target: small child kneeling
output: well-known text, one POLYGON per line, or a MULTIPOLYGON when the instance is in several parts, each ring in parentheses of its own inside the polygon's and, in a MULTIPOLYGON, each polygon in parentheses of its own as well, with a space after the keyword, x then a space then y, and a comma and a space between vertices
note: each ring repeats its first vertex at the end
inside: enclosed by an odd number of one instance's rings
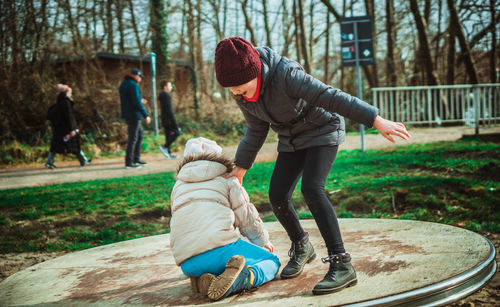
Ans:
POLYGON ((177 180, 171 195, 172 204, 171 208, 172 212, 170 242, 176 263, 181 266, 183 273, 190 277, 193 291, 207 295, 212 300, 219 300, 233 294, 259 286, 273 279, 279 270, 280 264, 278 257, 273 254, 274 246, 270 243, 268 233, 254 205, 250 202, 248 194, 235 177, 225 179, 224 175, 230 172, 234 165, 232 161, 222 156, 220 147, 213 141, 200 137, 187 141, 183 158, 178 168, 177 180), (240 233, 252 242, 243 241, 240 237, 240 233))

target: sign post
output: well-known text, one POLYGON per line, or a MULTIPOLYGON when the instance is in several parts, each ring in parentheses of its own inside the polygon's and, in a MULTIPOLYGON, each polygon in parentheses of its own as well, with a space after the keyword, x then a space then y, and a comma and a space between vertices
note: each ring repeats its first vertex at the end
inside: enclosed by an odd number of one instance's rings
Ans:
POLYGON ((151 81, 152 79, 152 92, 153 112, 154 133, 155 136, 158 136, 158 117, 157 113, 156 92, 156 80, 155 76, 156 72, 156 54, 152 52, 150 54, 150 59, 152 76, 151 81))
MULTIPOLYGON (((357 86, 357 95, 359 99, 363 100, 362 85, 360 66, 370 65, 374 63, 375 54, 374 56, 372 37, 372 20, 371 16, 356 16, 358 17, 340 18, 341 38, 341 44, 342 64, 345 66, 356 66, 357 86)), ((364 125, 360 123, 361 147, 361 151, 365 152, 364 135, 364 125)))

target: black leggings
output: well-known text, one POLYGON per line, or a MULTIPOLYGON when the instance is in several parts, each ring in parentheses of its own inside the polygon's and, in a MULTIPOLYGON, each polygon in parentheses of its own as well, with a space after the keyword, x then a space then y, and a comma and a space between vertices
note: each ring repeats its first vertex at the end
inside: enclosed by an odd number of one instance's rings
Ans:
POLYGON ((286 231, 290 239, 295 242, 301 240, 306 234, 301 225, 291 200, 292 194, 298 181, 302 175, 302 184, 301 191, 308 206, 314 218, 327 247, 329 254, 345 253, 337 217, 332 205, 326 196, 324 187, 328 175, 335 159, 338 149, 338 144, 329 146, 319 146, 293 152, 279 152, 270 183, 269 198, 275 215, 286 231))

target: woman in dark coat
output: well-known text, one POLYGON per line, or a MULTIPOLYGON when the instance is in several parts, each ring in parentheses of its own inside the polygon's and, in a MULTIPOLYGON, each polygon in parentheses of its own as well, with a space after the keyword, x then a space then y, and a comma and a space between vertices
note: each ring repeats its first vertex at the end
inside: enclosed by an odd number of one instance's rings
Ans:
POLYGON ((384 119, 378 115, 378 109, 348 94, 327 85, 307 74, 299 64, 279 55, 267 47, 254 48, 248 41, 238 37, 232 37, 219 42, 215 55, 215 70, 217 79, 221 86, 228 88, 245 117, 247 128, 245 135, 238 147, 235 158, 236 167, 225 178, 235 176, 241 182, 245 173, 252 165, 258 152, 263 144, 270 128, 279 135, 278 155, 269 186, 269 199, 276 217, 285 229, 292 243, 289 253, 290 260, 281 273, 281 279, 297 277, 302 273, 304 266, 315 258, 316 254, 306 231, 302 227, 290 198, 298 182, 302 178, 301 191, 324 240, 329 255, 321 260, 331 264, 326 276, 313 288, 313 294, 324 294, 334 292, 356 284, 357 280, 356 274, 351 262, 350 254, 345 250, 337 218, 332 205, 326 195, 324 187, 337 153, 338 147, 345 139, 345 131, 344 116, 370 127, 374 127, 387 139, 394 142, 393 135, 406 139, 410 137, 404 125, 384 119))
POLYGON ((87 159, 80 147, 80 138, 78 132, 76 121, 73 110, 74 101, 72 99, 72 89, 66 85, 59 84, 58 89, 59 95, 57 96, 57 100, 55 108, 55 114, 51 120, 53 131, 53 136, 48 157, 45 163, 45 166, 50 169, 55 168, 54 159, 56 153, 65 154, 76 154, 81 166, 85 166, 91 162, 87 159))

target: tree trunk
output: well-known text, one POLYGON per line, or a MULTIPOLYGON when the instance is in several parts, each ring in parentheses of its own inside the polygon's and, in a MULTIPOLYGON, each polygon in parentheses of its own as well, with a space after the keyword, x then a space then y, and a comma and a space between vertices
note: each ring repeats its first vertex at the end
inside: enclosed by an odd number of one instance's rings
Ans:
MULTIPOLYGON (((113 3, 113 0, 109 0, 105 3, 107 3, 106 10, 106 27, 105 31, 107 35, 107 51, 110 52, 114 52, 114 38, 113 17, 113 11, 112 7, 113 3)), ((69 0, 68 1, 68 6, 69 4, 69 0)))
POLYGON ((139 50, 139 54, 143 55, 145 53, 145 49, 142 42, 141 43, 140 35, 137 23, 135 18, 135 14, 134 9, 133 0, 128 0, 129 8, 131 16, 131 20, 133 32, 134 32, 137 44, 138 50, 139 50))
POLYGON ((167 22, 166 18, 165 3, 163 0, 152 0, 150 4, 151 11, 150 14, 150 27, 152 34, 152 50, 156 55, 156 69, 159 80, 167 79, 171 78, 170 70, 168 65, 170 60, 168 50, 168 35, 166 31, 166 26, 167 22))
POLYGON ((323 82, 326 84, 330 83, 329 82, 329 64, 330 66, 329 59, 329 51, 330 31, 329 32, 330 24, 330 12, 326 10, 326 15, 325 44, 324 66, 324 71, 323 82))
POLYGON ((410 8, 415 20, 418 35, 419 49, 421 52, 416 60, 416 65, 420 66, 419 61, 424 68, 426 73, 427 85, 438 85, 437 79, 435 75, 433 66, 432 59, 429 47, 429 43, 426 29, 425 22, 421 16, 417 2, 417 0, 410 0, 410 8))
POLYGON ((119 48, 121 54, 125 53, 125 37, 123 23, 123 2, 121 1, 116 1, 115 4, 116 12, 117 16, 116 16, 118 24, 118 30, 120 35, 119 48))
POLYGON ((263 12, 264 23, 266 38, 266 43, 269 48, 272 48, 271 35, 271 33, 269 25, 269 21, 267 5, 267 0, 262 0, 263 12))
POLYGON ((247 6, 248 0, 243 0, 242 2, 241 0, 242 11, 244 16, 245 22, 245 28, 249 31, 250 35, 250 40, 252 44, 252 45, 256 46, 257 45, 257 41, 254 32, 251 22, 250 18, 247 11, 247 6))
POLYGON ((369 66, 363 66, 365 73, 370 72, 366 75, 369 82, 370 87, 378 87, 379 83, 378 80, 378 68, 376 56, 377 52, 377 35, 375 35, 376 31, 375 15, 375 5, 374 0, 365 0, 366 14, 372 17, 372 45, 373 43, 374 60, 373 64, 369 66))
POLYGON ((450 18, 451 26, 454 27, 462 52, 465 57, 465 64, 467 73, 469 80, 472 84, 478 84, 479 82, 476 69, 474 63, 470 50, 468 43, 462 30, 462 26, 460 21, 458 15, 455 5, 455 0, 447 0, 450 14, 450 18))
POLYGON ((195 51, 195 22, 193 14, 194 9, 191 0, 184 0, 188 3, 187 10, 183 13, 187 18, 186 23, 187 21, 188 40, 189 50, 191 61, 191 79, 193 86, 193 107, 196 120, 199 120, 199 107, 200 109, 199 101, 198 84, 197 67, 195 51))
POLYGON ((283 49, 281 53, 283 56, 288 57, 290 52, 289 47, 295 34, 293 30, 291 32, 292 22, 289 17, 289 14, 287 6, 287 2, 286 0, 282 0, 283 15, 282 16, 283 29, 284 45, 283 49))
POLYGON ((450 20, 448 31, 448 39, 447 46, 448 44, 447 61, 447 84, 450 85, 454 84, 455 66, 455 56, 456 52, 455 45, 455 29, 452 25, 451 21, 450 20))
POLYGON ((301 50, 300 45, 301 47, 300 40, 300 30, 298 22, 299 18, 297 10, 297 1, 299 0, 293 0, 293 5, 292 9, 294 25, 295 29, 294 31, 295 39, 295 44, 297 61, 300 63, 302 58, 301 54, 301 50))
MULTIPOLYGON (((342 17, 331 4, 329 0, 321 0, 321 2, 327 6, 328 11, 333 14, 336 18, 337 20, 341 18, 342 17)), ((344 2, 344 6, 345 8, 345 4, 344 2)))
POLYGON ((304 62, 304 69, 307 73, 311 73, 311 68, 308 49, 307 48, 307 41, 305 33, 304 21, 303 6, 303 0, 296 0, 298 1, 298 3, 297 7, 299 16, 300 36, 300 43, 302 55, 304 62))
POLYGON ((395 49, 396 37, 396 32, 394 18, 394 9, 393 0, 386 0, 386 21, 387 43, 387 66, 386 70, 387 80, 387 84, 390 86, 397 86, 396 61, 395 49))
MULTIPOLYGON (((496 30, 494 25, 491 29, 491 35, 492 41, 491 39, 490 63, 490 82, 492 83, 496 83, 497 81, 497 64, 496 64, 498 57, 496 47, 497 49, 497 35, 496 30)), ((495 0, 490 0, 490 11, 492 20, 491 24, 496 25, 496 15, 495 17, 496 9, 495 0)))

